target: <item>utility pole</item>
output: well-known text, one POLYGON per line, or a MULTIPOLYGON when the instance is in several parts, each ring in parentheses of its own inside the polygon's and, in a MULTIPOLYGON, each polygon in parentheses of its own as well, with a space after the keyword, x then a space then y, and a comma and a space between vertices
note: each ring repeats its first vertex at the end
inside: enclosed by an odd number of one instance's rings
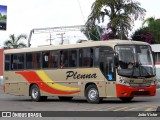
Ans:
POLYGON ((50 33, 50 38, 46 40, 48 41, 49 40, 50 41, 50 45, 52 45, 52 42, 51 44, 52 40, 55 40, 51 38, 53 37, 51 35, 50 33))
POLYGON ((61 38, 61 42, 62 40, 61 45, 63 45, 64 41, 64 37, 65 39, 64 34, 66 33, 60 33, 55 35, 59 35, 61 36, 57 38, 61 38))

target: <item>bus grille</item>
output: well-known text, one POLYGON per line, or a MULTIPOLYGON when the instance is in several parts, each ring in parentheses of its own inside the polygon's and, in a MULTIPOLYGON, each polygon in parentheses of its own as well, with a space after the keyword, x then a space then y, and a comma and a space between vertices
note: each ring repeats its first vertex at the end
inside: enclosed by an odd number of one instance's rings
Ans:
POLYGON ((135 91, 130 94, 132 95, 134 96, 135 95, 150 95, 150 92, 148 91, 135 91))

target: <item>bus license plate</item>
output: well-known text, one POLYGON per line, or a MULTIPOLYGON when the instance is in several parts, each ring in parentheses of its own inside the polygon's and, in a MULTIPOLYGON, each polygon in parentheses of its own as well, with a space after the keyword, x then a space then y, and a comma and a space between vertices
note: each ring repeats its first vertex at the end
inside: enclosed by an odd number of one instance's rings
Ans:
POLYGON ((139 91, 144 91, 144 89, 139 89, 139 91))

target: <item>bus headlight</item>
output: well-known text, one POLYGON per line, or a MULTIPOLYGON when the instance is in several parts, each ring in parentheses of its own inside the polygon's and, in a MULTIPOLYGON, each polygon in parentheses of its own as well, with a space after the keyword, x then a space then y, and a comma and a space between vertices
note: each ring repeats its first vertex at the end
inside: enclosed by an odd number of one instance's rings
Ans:
POLYGON ((127 82, 121 79, 121 81, 120 79, 118 83, 126 86, 130 86, 131 85, 127 82))
POLYGON ((150 85, 155 85, 157 83, 154 81, 152 81, 150 85))

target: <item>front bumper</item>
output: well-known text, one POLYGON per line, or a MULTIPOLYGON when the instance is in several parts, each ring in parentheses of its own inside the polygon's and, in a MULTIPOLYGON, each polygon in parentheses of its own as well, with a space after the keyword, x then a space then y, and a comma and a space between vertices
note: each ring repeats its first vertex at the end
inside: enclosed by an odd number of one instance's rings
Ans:
POLYGON ((155 96, 156 94, 156 85, 152 85, 148 87, 136 87, 126 86, 118 84, 116 86, 117 97, 134 97, 138 96, 136 97, 141 96, 155 96))

